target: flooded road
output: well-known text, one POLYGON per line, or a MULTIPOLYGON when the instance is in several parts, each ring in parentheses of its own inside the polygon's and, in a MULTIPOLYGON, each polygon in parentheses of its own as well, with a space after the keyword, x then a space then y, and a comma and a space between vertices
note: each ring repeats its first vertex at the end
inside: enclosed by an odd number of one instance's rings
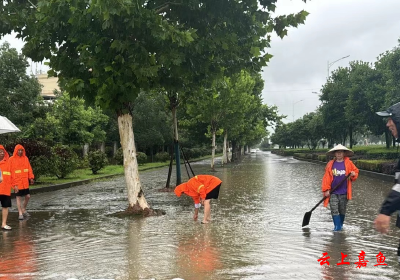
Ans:
POLYGON ((123 177, 52 192, 32 195, 28 208, 32 215, 28 220, 18 221, 15 199, 9 217, 9 224, 14 229, 10 232, 0 232, 0 279, 158 279, 260 279, 398 279, 400 272, 396 254, 400 231, 394 227, 395 217, 388 236, 379 235, 373 228, 373 220, 385 195, 389 192, 392 184, 360 175, 359 179, 353 185, 353 199, 349 203, 343 232, 332 233, 333 225, 329 210, 320 206, 312 214, 309 227, 301 229, 302 218, 321 198, 320 187, 324 166, 260 152, 255 155, 246 156, 242 162, 221 167, 217 164, 217 172, 209 173, 209 162, 192 163, 195 174, 213 174, 223 181, 219 201, 212 201, 212 223, 205 225, 199 224, 203 214, 201 209, 198 222, 193 222, 193 201, 188 197, 177 198, 173 193, 157 192, 166 185, 167 168, 141 172, 140 176, 147 200, 152 208, 166 210, 166 215, 160 217, 140 218, 118 218, 108 215, 127 208, 126 190, 123 177), (365 252, 366 266, 357 268, 361 251, 365 252), (387 266, 376 266, 379 252, 383 254, 387 266), (319 260, 326 251, 329 263, 321 265, 319 260), (349 265, 336 265, 342 261, 342 253, 348 256, 344 260, 349 265))

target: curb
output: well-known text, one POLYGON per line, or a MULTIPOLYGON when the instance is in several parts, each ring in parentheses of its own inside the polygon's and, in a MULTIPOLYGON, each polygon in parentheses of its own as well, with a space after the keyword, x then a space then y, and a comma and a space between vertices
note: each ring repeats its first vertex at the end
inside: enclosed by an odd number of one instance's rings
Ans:
MULTIPOLYGON (((390 175, 376 172, 360 169, 358 170, 360 171, 359 173, 366 176, 377 179, 389 182, 394 182, 394 175, 390 175)), ((322 165, 326 165, 328 163, 324 162, 310 159, 306 159, 293 156, 293 158, 297 160, 310 162, 313 163, 322 165)))
MULTIPOLYGON (((116 177, 123 176, 123 174, 111 174, 113 175, 108 175, 97 177, 96 178, 83 180, 60 184, 51 185, 43 187, 33 188, 35 189, 30 189, 30 194, 36 194, 41 193, 54 191, 68 188, 81 185, 87 184, 92 182, 98 180, 116 177)), ((11 193, 11 197, 15 199, 15 193, 11 193)))

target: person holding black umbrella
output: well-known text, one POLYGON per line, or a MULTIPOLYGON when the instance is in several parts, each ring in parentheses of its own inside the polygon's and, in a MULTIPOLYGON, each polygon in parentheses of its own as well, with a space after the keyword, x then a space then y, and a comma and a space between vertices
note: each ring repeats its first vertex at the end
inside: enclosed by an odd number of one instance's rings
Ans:
POLYGON ((345 218, 348 200, 352 200, 352 182, 358 178, 359 171, 352 161, 348 158, 355 154, 343 145, 340 144, 328 151, 327 155, 335 158, 328 162, 325 169, 325 173, 322 180, 322 190, 325 198, 327 197, 323 203, 326 208, 329 202, 330 205, 331 212, 334 225, 334 231, 338 231, 342 230, 343 225, 345 218), (332 192, 331 191, 331 186, 337 186, 332 192), (342 179, 349 175, 350 175, 347 181, 342 179))

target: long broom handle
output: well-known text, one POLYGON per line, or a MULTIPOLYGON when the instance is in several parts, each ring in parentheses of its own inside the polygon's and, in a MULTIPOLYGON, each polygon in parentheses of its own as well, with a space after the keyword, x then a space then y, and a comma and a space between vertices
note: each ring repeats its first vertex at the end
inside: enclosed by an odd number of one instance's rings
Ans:
MULTIPOLYGON (((349 177, 351 173, 350 173, 344 177, 339 183, 330 190, 330 194, 331 193, 335 190, 349 177)), ((327 197, 328 199, 328 196, 324 196, 311 210, 310 212, 314 211, 327 197)))

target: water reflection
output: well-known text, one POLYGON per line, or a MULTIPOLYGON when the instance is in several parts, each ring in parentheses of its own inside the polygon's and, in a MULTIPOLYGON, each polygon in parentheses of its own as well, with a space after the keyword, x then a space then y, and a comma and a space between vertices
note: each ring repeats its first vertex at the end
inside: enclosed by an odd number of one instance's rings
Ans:
MULTIPOLYGON (((147 199, 152 207, 165 210, 167 214, 161 217, 119 219, 110 214, 126 208, 126 191, 123 177, 58 191, 34 195, 30 202, 32 217, 20 223, 15 208, 11 209, 9 219, 13 231, 0 233, 0 279, 95 279, 104 278, 120 280, 171 279, 175 278, 228 280, 233 279, 397 279, 400 272, 396 254, 400 234, 394 227, 394 220, 389 236, 382 236, 374 231, 372 222, 384 197, 391 187, 389 183, 361 176, 354 184, 354 198, 349 204, 344 231, 336 234, 332 233, 332 220, 329 209, 319 207, 314 210, 308 227, 301 228, 303 217, 321 198, 321 180, 324 170, 324 166, 282 157, 267 153, 258 153, 245 158, 242 162, 219 167, 211 174, 223 180, 219 199, 213 205, 213 222, 204 226, 192 220, 193 204, 191 198, 179 199, 172 193, 157 192, 164 186, 168 168, 140 173, 147 199), (357 268, 355 264, 361 251, 365 252, 369 262, 367 267, 357 268), (387 267, 375 267, 376 256, 380 251, 386 258, 387 267), (331 258, 330 266, 322 265, 317 261, 326 251, 331 258), (346 259, 351 265, 336 266, 341 260, 341 252, 347 255, 346 259), (27 259, 26 263, 16 266, 21 258, 27 259)), ((191 164, 196 174, 210 174, 208 161, 191 164)))
POLYGON ((31 235, 28 228, 26 226, 27 220, 19 221, 19 230, 16 232, 2 231, 2 247, 0 259, 0 279, 10 280, 15 279, 28 280, 35 279, 35 274, 37 271, 37 265, 36 261, 37 257, 35 250, 35 245, 33 241, 30 237, 31 235))
POLYGON ((188 236, 186 236, 179 241, 177 251, 176 253, 178 257, 178 275, 185 279, 208 279, 218 269, 222 268, 221 255, 217 244, 213 240, 209 228, 204 227, 196 232, 192 233, 188 236))
POLYGON ((329 265, 325 264, 322 264, 322 279, 342 280, 346 280, 350 279, 348 275, 348 271, 350 270, 350 266, 354 265, 352 261, 353 257, 350 250, 350 247, 346 240, 346 235, 342 232, 339 233, 335 232, 326 244, 325 248, 322 251, 329 254, 326 255, 330 257, 327 261, 329 261, 329 265), (342 263, 344 264, 338 265, 338 264, 342 263))

